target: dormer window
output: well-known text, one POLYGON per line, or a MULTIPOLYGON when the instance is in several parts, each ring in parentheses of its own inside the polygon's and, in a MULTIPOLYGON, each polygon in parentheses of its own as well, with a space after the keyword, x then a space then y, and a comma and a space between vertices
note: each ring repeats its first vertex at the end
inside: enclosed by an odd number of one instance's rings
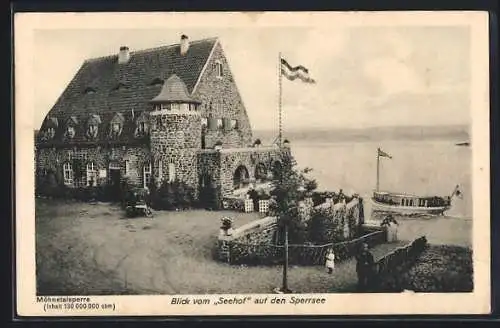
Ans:
POLYGON ((149 132, 148 118, 144 112, 143 112, 136 122, 136 128, 134 134, 136 138, 138 138, 146 136, 149 132))
POLYGON ((218 78, 222 78, 223 74, 223 66, 221 62, 220 61, 216 61, 214 65, 215 67, 216 77, 218 78))
POLYGON ((84 91, 85 94, 94 94, 96 91, 96 89, 92 87, 87 87, 84 91))
POLYGON ((124 121, 125 121, 123 116, 121 113, 117 113, 113 118, 110 123, 110 136, 111 138, 115 138, 119 137, 122 131, 124 121))
POLYGON ((78 123, 78 121, 76 117, 75 116, 71 116, 66 123, 66 127, 64 135, 65 138, 70 139, 74 138, 76 133, 76 127, 78 123))
POLYGON ((55 133, 55 129, 53 127, 49 127, 47 130, 47 135, 48 139, 52 139, 54 137, 55 133))
POLYGON ((91 115, 87 123, 87 128, 86 137, 89 139, 93 139, 97 138, 98 132, 98 127, 101 122, 100 117, 97 115, 91 115))
POLYGON ((53 117, 47 117, 44 123, 44 129, 40 134, 42 140, 49 140, 54 138, 56 131, 57 126, 58 128, 58 122, 57 118, 53 117))
POLYGON ((125 89, 127 88, 127 84, 124 82, 118 82, 112 90, 115 91, 116 91, 120 90, 125 89))
POLYGON ((75 128, 72 126, 68 126, 66 130, 66 137, 67 137, 71 139, 75 136, 75 128))
POLYGON ((154 79, 150 82, 151 87, 152 86, 156 86, 163 85, 164 81, 163 80, 159 78, 156 78, 154 79))

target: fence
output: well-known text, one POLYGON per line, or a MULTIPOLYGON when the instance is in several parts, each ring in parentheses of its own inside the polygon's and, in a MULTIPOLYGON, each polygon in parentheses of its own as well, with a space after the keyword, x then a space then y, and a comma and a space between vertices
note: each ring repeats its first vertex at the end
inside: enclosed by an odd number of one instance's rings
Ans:
MULTIPOLYGON (((336 261, 341 262, 355 255, 361 244, 366 243, 371 247, 386 242, 386 232, 381 230, 367 234, 355 239, 338 243, 332 243, 321 245, 298 245, 290 244, 288 250, 288 259, 290 264, 301 265, 324 265, 327 250, 331 248, 335 251, 336 261)), ((236 240, 232 241, 227 240, 223 241, 219 240, 219 247, 224 249, 223 253, 219 252, 220 256, 220 260, 234 264, 275 264, 282 263, 283 259, 284 246, 267 243, 257 244, 250 244, 236 240)))
POLYGON ((416 239, 409 244, 398 248, 385 255, 376 261, 375 267, 377 279, 376 280, 379 288, 384 288, 390 286, 394 287, 399 285, 398 282, 402 276, 403 272, 413 266, 418 258, 427 247, 427 240, 425 236, 416 239))

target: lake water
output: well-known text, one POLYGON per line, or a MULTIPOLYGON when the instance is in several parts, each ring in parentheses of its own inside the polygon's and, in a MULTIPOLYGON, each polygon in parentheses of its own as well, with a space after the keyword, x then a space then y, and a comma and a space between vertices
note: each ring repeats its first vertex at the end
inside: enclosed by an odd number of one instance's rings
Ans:
POLYGON ((369 199, 376 184, 376 155, 378 146, 394 158, 380 158, 380 189, 395 192, 402 192, 423 195, 439 195, 446 196, 451 194, 455 186, 459 183, 463 198, 454 198, 451 209, 445 213, 446 216, 466 218, 472 218, 471 169, 472 155, 471 148, 455 146, 456 140, 441 140, 407 141, 389 140, 374 142, 354 142, 310 143, 295 141, 292 145, 292 152, 300 167, 309 167, 314 170, 309 174, 318 181, 318 190, 328 190, 335 191, 341 188, 348 194, 356 192, 365 198, 366 216, 370 215, 371 211, 369 199))

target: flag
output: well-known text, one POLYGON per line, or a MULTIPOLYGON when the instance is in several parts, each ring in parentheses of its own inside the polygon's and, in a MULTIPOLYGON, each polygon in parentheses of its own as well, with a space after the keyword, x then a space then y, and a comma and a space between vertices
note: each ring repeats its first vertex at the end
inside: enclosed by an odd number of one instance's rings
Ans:
POLYGON ((452 198, 454 196, 460 197, 458 198, 462 198, 463 197, 459 185, 457 185, 454 190, 452 194, 452 198))
POLYGON ((378 149, 378 156, 382 157, 386 157, 392 159, 392 156, 387 153, 383 151, 379 148, 378 149))
POLYGON ((300 65, 293 67, 288 63, 285 59, 281 58, 281 75, 286 77, 289 80, 294 81, 295 79, 299 79, 306 83, 307 83, 313 84, 317 82, 309 76, 309 70, 303 66, 301 65, 300 65))

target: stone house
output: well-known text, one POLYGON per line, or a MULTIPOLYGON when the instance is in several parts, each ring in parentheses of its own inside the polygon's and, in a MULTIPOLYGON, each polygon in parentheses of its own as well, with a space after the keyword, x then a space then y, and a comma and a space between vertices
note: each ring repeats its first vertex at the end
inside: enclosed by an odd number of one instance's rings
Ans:
POLYGON ((252 179, 265 180, 274 169, 279 168, 281 155, 289 149, 276 146, 252 147, 252 131, 247 113, 219 39, 213 38, 190 42, 187 36, 183 35, 179 43, 157 48, 134 51, 123 45, 117 54, 86 60, 47 115, 36 137, 36 167, 38 176, 46 177, 51 174, 58 184, 74 188, 104 185, 117 187, 125 179, 136 186, 147 186, 153 177, 158 184, 164 181, 182 181, 195 189, 196 193, 209 184, 216 187, 221 196, 231 194, 234 190, 247 185, 252 179))

